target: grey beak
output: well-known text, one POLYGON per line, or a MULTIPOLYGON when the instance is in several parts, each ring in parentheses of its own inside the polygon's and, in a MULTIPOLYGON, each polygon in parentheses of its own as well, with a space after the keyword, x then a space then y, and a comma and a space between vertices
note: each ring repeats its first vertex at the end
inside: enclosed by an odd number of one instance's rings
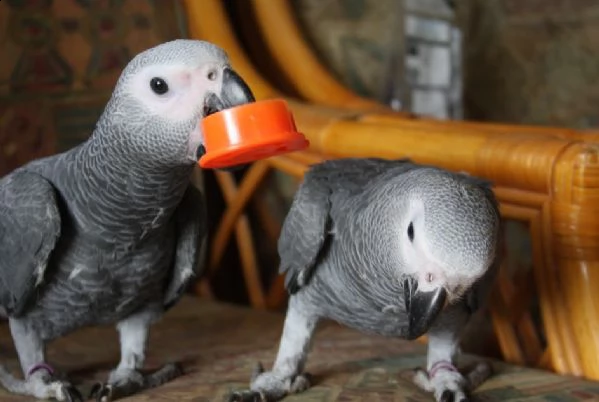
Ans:
POLYGON ((415 339, 426 333, 444 306, 447 296, 447 292, 443 287, 431 292, 417 292, 417 283, 414 279, 410 278, 405 280, 404 285, 404 299, 408 318, 409 326, 406 339, 411 340, 415 339))
MULTIPOLYGON (((222 83, 222 88, 220 94, 210 94, 207 98, 204 107, 204 116, 214 113, 236 106, 256 101, 255 97, 246 82, 232 69, 227 67, 223 70, 222 83)), ((225 168, 218 169, 231 172, 240 170, 248 165, 239 165, 225 168)), ((206 152, 202 145, 198 150, 197 160, 206 152)))

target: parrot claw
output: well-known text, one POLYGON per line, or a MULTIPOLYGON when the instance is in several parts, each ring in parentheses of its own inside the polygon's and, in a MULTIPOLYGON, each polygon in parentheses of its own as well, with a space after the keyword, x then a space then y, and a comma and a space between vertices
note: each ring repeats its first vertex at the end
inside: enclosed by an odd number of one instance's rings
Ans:
POLYGON ((21 394, 33 396, 38 399, 48 399, 53 398, 59 401, 74 402, 82 402, 85 400, 79 390, 62 376, 57 375, 51 367, 44 364, 39 366, 42 370, 37 370, 31 373, 27 380, 23 381, 15 378, 3 369, 0 369, 0 383, 6 388, 13 388, 18 387, 22 389, 21 394))
POLYGON ((439 402, 469 402, 469 399, 463 395, 460 399, 459 395, 457 399, 456 400, 457 392, 453 392, 449 390, 445 390, 441 395, 439 402))
POLYGON ((92 388, 89 395, 89 399, 94 399, 98 402, 107 402, 111 400, 112 396, 112 386, 108 384, 96 383, 92 388))
POLYGON ((62 388, 62 392, 64 397, 64 401, 69 402, 82 402, 85 400, 84 399, 81 393, 77 388, 72 385, 65 383, 62 388))
POLYGON ((415 384, 425 391, 434 393, 436 402, 469 402, 470 400, 468 393, 475 389, 491 376, 492 368, 488 362, 479 362, 463 376, 453 365, 447 362, 437 362, 430 371, 429 373, 421 369, 417 369, 413 379, 415 384))
POLYGON ((253 370, 251 378, 251 390, 243 390, 234 392, 229 395, 227 402, 274 402, 282 399, 289 394, 301 393, 310 387, 312 380, 310 373, 305 373, 297 375, 290 381, 280 377, 272 372, 266 372, 259 362, 253 370))
POLYGON ((145 389, 153 388, 161 385, 183 374, 183 370, 181 365, 177 363, 171 363, 165 365, 156 371, 145 376, 136 370, 117 370, 111 373, 108 383, 97 383, 91 389, 89 398, 95 398, 96 402, 108 402, 132 395, 145 389))
POLYGON ((260 392, 248 390, 243 390, 241 391, 237 391, 230 394, 226 402, 268 402, 260 392))
POLYGON ((264 371, 262 365, 257 365, 252 374, 252 390, 245 390, 233 392, 228 398, 228 402, 273 402, 278 401, 290 394, 297 394, 310 388, 311 376, 309 373, 298 374, 290 381, 280 377, 272 372, 264 371))

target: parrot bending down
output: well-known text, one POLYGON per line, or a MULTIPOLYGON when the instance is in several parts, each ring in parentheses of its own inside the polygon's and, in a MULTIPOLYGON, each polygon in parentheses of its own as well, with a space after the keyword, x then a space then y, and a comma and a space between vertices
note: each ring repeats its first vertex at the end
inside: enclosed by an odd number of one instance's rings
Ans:
POLYGON ((0 365, 0 383, 10 391, 35 397, 70 401, 83 399, 80 392, 67 381, 60 380, 45 358, 44 346, 49 341, 85 326, 115 323, 120 336, 121 360, 105 383, 96 384, 90 396, 102 401, 113 400, 168 381, 180 373, 179 364, 169 364, 148 375, 141 374, 150 325, 181 298, 188 283, 200 273, 206 246, 207 228, 204 197, 190 182, 190 177, 204 148, 200 123, 203 117, 229 107, 255 101, 247 85, 231 67, 225 52, 211 43, 194 40, 174 40, 143 51, 133 58, 120 75, 114 91, 89 139, 66 152, 30 162, 0 179, 0 305, 8 317, 10 329, 25 379, 17 379, 0 365))
POLYGON ((276 401, 291 393, 301 392, 309 387, 309 375, 303 372, 314 331, 320 319, 331 319, 362 332, 413 340, 428 332, 428 353, 427 370, 417 370, 414 381, 427 392, 432 392, 437 401, 467 401, 468 384, 483 382, 490 374, 490 365, 483 363, 465 377, 455 368, 461 330, 489 293, 499 266, 501 223, 498 204, 488 182, 462 174, 458 174, 437 167, 416 164, 407 159, 348 158, 327 161, 310 167, 297 191, 283 225, 278 244, 281 273, 286 273, 285 285, 290 297, 277 357, 271 372, 264 372, 260 364, 252 377, 249 389, 230 394, 229 401, 276 401))

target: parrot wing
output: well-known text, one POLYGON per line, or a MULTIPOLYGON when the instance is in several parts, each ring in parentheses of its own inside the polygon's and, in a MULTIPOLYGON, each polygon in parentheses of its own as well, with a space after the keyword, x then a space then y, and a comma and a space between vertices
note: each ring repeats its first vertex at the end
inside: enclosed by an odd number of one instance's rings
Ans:
POLYGON ((331 222, 330 215, 333 199, 341 198, 363 190, 365 186, 382 173, 394 168, 397 174, 417 166, 407 159, 389 160, 377 158, 345 158, 329 160, 315 165, 306 173, 303 181, 295 194, 292 204, 283 224, 278 243, 278 250, 281 261, 279 270, 281 274, 286 273, 285 286, 290 294, 297 292, 300 288, 306 285, 327 246, 330 239, 331 222))
POLYGON ((331 205, 331 189, 325 178, 314 174, 314 169, 306 173, 304 180, 295 195, 289 211, 282 226, 278 242, 278 251, 281 261, 279 270, 281 274, 286 273, 285 286, 290 294, 296 293, 301 287, 305 285, 318 262, 319 257, 325 246, 329 233, 330 218, 329 213, 331 205))
POLYGON ((7 313, 17 317, 23 312, 35 290, 42 282, 52 253, 61 234, 61 218, 55 189, 51 183, 40 175, 23 170, 18 170, 0 180, 0 304, 5 308, 7 313))
POLYGON ((185 194, 175 213, 177 242, 174 263, 170 279, 167 285, 164 302, 165 309, 170 309, 181 298, 190 282, 195 278, 201 275, 201 271, 203 267, 207 250, 207 231, 206 204, 203 194, 194 186, 190 184, 187 189, 185 194))
MULTIPOLYGON (((486 305, 495 285, 496 279, 501 268, 501 264, 503 260, 502 251, 503 253, 504 237, 503 228, 499 228, 499 241, 495 253, 495 257, 491 265, 487 271, 472 287, 463 300, 466 304, 469 313, 473 314, 486 305)), ((499 208, 497 205, 497 213, 499 216, 499 208)), ((490 190, 490 187, 484 187, 490 190)))

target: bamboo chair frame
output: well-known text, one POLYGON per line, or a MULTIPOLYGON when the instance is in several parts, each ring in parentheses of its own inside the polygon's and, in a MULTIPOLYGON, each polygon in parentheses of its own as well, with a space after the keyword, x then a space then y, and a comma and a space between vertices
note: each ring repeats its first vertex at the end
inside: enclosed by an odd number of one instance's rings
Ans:
MULTIPOLYGON (((305 90, 306 101, 287 98, 294 113, 298 127, 311 140, 310 150, 272 158, 254 163, 238 186, 228 173, 216 173, 227 203, 227 208, 216 232, 210 255, 209 272, 216 270, 225 247, 234 233, 241 252, 245 278, 252 305, 258 308, 267 308, 281 302, 285 296, 280 279, 268 290, 264 290, 258 280, 259 272, 245 214, 250 201, 269 170, 276 169, 300 179, 311 164, 328 158, 377 156, 386 158, 409 157, 418 162, 433 164, 457 171, 464 171, 493 181, 503 218, 527 222, 533 246, 533 270, 530 276, 511 278, 500 276, 489 307, 495 331, 505 360, 512 363, 550 369, 558 373, 599 379, 599 296, 592 288, 599 280, 599 147, 596 133, 563 129, 410 119, 390 113, 373 112, 371 108, 337 108, 317 103, 316 97, 325 103, 322 96, 305 90), (544 348, 526 309, 531 287, 536 288, 547 344, 544 348)), ((248 82, 258 99, 286 97, 255 69, 237 42, 220 0, 185 0, 191 36, 214 42, 227 50, 235 67, 248 82)), ((197 290, 209 296, 209 288, 204 281, 197 290)))

